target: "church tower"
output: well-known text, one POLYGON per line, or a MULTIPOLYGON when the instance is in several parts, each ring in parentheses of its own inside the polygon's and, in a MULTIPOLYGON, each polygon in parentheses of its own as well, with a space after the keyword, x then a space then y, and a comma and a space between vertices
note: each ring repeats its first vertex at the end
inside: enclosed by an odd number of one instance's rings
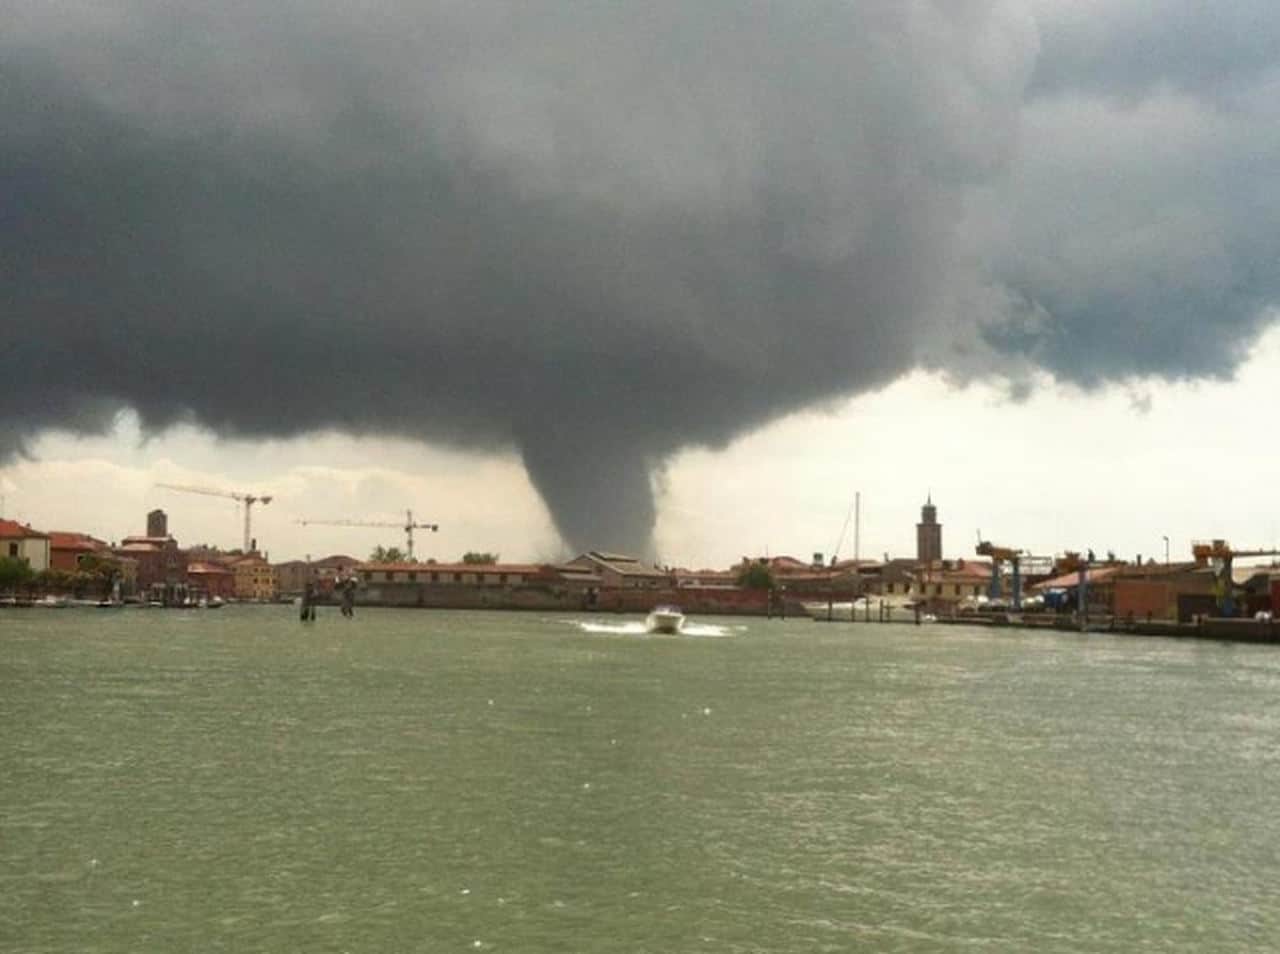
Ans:
POLYGON ((923 564, 938 562, 942 561, 942 526, 936 520, 936 508, 932 503, 930 492, 926 504, 922 507, 921 520, 917 525, 917 562, 923 564))

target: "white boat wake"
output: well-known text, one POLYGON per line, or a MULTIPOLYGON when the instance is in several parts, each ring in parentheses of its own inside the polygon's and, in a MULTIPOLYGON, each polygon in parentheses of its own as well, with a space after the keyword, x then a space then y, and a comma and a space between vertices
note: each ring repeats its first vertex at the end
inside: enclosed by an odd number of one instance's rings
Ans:
POLYGON ((734 636, 734 630, 745 628, 698 622, 686 619, 679 633, 674 635, 649 633, 644 620, 631 620, 616 622, 610 622, 574 620, 569 622, 585 633, 604 635, 646 636, 654 638, 678 639, 685 637, 717 638, 734 636))

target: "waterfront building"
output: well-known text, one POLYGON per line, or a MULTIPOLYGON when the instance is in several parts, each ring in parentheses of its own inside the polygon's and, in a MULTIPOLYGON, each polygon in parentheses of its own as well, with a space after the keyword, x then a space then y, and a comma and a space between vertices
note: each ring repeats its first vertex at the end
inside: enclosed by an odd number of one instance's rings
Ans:
POLYGON ((521 586, 537 578, 547 578, 543 566, 531 564, 483 564, 426 562, 428 563, 361 563, 354 567, 363 583, 401 583, 452 586, 521 586))
POLYGON ((916 558, 917 563, 928 565, 942 560, 942 525, 937 522, 937 510, 932 503, 931 492, 921 510, 921 520, 916 526, 917 553, 916 558))
MULTIPOLYGON (((1117 583, 1126 569, 1124 564, 1114 564, 1087 567, 1084 572, 1085 588, 1085 612, 1091 616, 1112 616, 1116 610, 1117 583)), ((1034 584, 1029 587, 1031 593, 1043 596, 1074 613, 1077 606, 1080 575, 1078 569, 1034 584)), ((1134 595, 1141 592, 1141 588, 1126 587, 1127 594, 1126 610, 1142 608, 1143 617, 1152 597, 1134 595)), ((1175 607, 1177 603, 1176 593, 1174 599, 1175 607)))
POLYGON ((920 604, 935 613, 952 613, 964 606, 975 602, 987 593, 990 583, 991 565, 985 561, 958 559, 921 563, 904 558, 891 560, 883 565, 870 591, 881 596, 904 598, 920 604))
POLYGON ((737 574, 728 570, 717 570, 705 569, 695 570, 677 569, 673 571, 676 588, 703 588, 732 589, 738 587, 737 574))
POLYGON ((110 550, 106 542, 83 533, 71 531, 50 531, 50 568, 70 572, 74 572, 79 569, 81 558, 88 554, 110 555, 110 550))
POLYGON ((218 562, 193 561, 188 563, 187 570, 188 589, 194 594, 211 598, 232 599, 236 597, 236 573, 230 568, 218 562))
POLYGON ((410 606, 464 609, 497 608, 558 609, 581 608, 583 593, 569 588, 554 567, 531 564, 498 563, 492 564, 454 563, 363 563, 356 566, 359 582, 358 601, 367 605, 410 606))
POLYGON ((255 601, 272 601, 279 595, 278 578, 275 570, 262 555, 255 552, 237 558, 231 562, 230 569, 234 576, 234 594, 237 599, 255 601))
POLYGON ((302 594, 308 580, 318 582, 323 589, 331 588, 334 580, 343 579, 354 574, 361 562, 353 557, 342 554, 334 554, 312 561, 296 560, 275 564, 280 595, 294 596, 302 594))
POLYGON ((602 551, 589 551, 568 562, 567 567, 578 567, 600 575, 602 588, 634 588, 657 589, 671 585, 671 574, 666 570, 644 563, 635 557, 602 551))
POLYGON ((148 595, 153 591, 163 591, 166 598, 171 598, 186 586, 188 558, 172 537, 129 536, 123 539, 119 545, 110 550, 115 556, 135 561, 137 568, 137 587, 148 595))
POLYGON ((26 563, 33 571, 38 572, 48 569, 50 565, 50 536, 14 520, 0 519, 0 556, 17 559, 26 563))

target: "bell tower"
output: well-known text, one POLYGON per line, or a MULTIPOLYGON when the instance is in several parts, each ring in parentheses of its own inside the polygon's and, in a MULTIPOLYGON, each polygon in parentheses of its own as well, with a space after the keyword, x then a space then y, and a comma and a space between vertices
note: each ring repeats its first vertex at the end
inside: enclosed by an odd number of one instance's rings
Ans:
POLYGON ((921 521, 916 525, 917 533, 917 562, 923 565, 942 561, 942 526, 937 522, 936 507, 932 504, 931 491, 921 511, 921 521))

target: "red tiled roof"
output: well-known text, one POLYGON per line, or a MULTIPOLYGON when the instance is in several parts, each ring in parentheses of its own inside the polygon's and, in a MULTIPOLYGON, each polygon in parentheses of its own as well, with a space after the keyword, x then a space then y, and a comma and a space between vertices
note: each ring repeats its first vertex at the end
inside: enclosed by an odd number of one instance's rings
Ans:
MULTIPOLYGON (((1037 591, 1050 589, 1069 588, 1077 586, 1079 582, 1079 572, 1071 572, 1033 585, 1031 589, 1037 591)), ((1123 565, 1095 567, 1086 570, 1086 585, 1107 581, 1125 569, 1123 565)))
POLYGON ((94 550, 107 548, 106 542, 83 533, 71 531, 50 531, 51 549, 58 550, 94 550))
POLYGON ((991 570, 989 564, 977 562, 966 562, 964 567, 955 567, 938 571, 932 571, 936 574, 940 573, 942 580, 961 582, 965 580, 988 581, 991 575, 991 570))
POLYGON ((368 563, 362 562, 355 565, 361 571, 421 572, 480 573, 535 574, 543 568, 539 565, 527 564, 478 564, 456 563, 368 563))
POLYGON ((28 526, 15 521, 0 518, 0 538, 37 539, 48 539, 48 535, 35 530, 28 526))
POLYGON ((142 535, 132 535, 124 538, 121 542, 121 547, 144 546, 151 549, 161 549, 174 542, 172 537, 153 537, 142 535))
POLYGON ((233 572, 228 568, 219 564, 204 562, 196 562, 188 565, 187 570, 188 574, 215 574, 227 576, 232 576, 233 572))
POLYGON ((646 564, 636 558, 619 554, 597 551, 590 551, 575 559, 581 559, 585 557, 589 560, 623 576, 658 577, 665 577, 669 575, 662 568, 646 564))

